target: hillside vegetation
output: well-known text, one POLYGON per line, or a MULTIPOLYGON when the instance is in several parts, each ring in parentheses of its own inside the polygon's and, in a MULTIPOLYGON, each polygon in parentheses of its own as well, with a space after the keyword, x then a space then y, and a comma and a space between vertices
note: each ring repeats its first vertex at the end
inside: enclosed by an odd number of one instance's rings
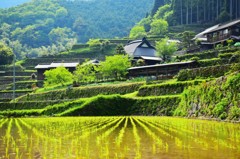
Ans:
POLYGON ((138 30, 138 36, 134 36, 137 37, 145 36, 152 37, 162 37, 167 36, 171 38, 178 38, 182 40, 179 36, 185 31, 192 31, 196 33, 196 34, 215 24, 227 22, 236 19, 240 18, 240 2, 237 0, 177 0, 155 0, 153 8, 151 12, 148 16, 144 18, 132 28, 132 33, 134 30, 138 30), (168 28, 163 30, 158 28, 168 28))
POLYGON ((232 120, 240 120, 240 93, 239 86, 240 82, 239 75, 240 52, 238 48, 230 48, 227 47, 213 50, 179 56, 178 59, 183 61, 198 57, 199 68, 181 70, 174 79, 168 80, 148 81, 147 83, 143 81, 139 82, 129 81, 116 83, 112 83, 89 85, 82 86, 74 88, 70 88, 62 87, 55 90, 43 90, 36 93, 30 93, 20 97, 14 102, 4 102, 0 104, 1 116, 16 116, 20 117, 25 116, 81 116, 124 115, 150 115, 194 117, 214 118, 232 120))
POLYGON ((33 57, 49 54, 56 54, 66 49, 70 49, 72 45, 78 41, 79 43, 86 42, 91 38, 110 38, 127 36, 132 26, 149 12, 153 4, 153 0, 143 0, 139 1, 135 0, 130 1, 112 0, 91 1, 79 0, 71 1, 63 0, 59 1, 51 0, 35 0, 19 6, 0 10, 0 39, 6 44, 11 47, 18 58, 33 57))

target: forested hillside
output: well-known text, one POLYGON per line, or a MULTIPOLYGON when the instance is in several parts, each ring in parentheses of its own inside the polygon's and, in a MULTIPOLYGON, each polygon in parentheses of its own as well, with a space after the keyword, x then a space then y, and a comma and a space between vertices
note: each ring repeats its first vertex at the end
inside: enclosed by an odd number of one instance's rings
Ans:
POLYGON ((153 0, 140 0, 142 1, 134 0, 129 1, 115 0, 102 0, 98 1, 94 0, 89 1, 83 0, 77 0, 73 1, 65 0, 32 0, 31 2, 12 8, 0 10, 0 37, 1 41, 11 47, 18 58, 24 58, 25 56, 32 57, 48 54, 54 54, 69 48, 77 41, 81 43, 88 41, 91 38, 110 38, 127 36, 132 26, 141 19, 144 18, 151 9, 153 5, 153 0))
POLYGON ((164 35, 167 31, 156 30, 156 28, 160 28, 164 27, 182 25, 193 25, 191 24, 198 25, 213 25, 217 23, 221 23, 229 21, 236 19, 240 17, 240 0, 155 0, 153 8, 150 15, 142 20, 136 25, 138 28, 138 32, 141 32, 140 36, 145 34, 156 35, 164 35))

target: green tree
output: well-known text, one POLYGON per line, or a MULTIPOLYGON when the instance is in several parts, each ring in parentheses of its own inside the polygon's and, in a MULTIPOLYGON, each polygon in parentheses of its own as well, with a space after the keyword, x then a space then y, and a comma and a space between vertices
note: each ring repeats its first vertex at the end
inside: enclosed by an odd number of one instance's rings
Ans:
POLYGON ((14 54, 13 53, 12 49, 3 44, 0 43, 0 65, 4 65, 9 64, 12 62, 14 54))
POLYGON ((122 78, 120 77, 125 77, 127 73, 127 67, 128 69, 131 65, 131 61, 130 63, 128 56, 122 55, 115 55, 113 56, 107 56, 105 61, 100 63, 100 65, 98 69, 99 72, 103 74, 103 76, 108 77, 114 77, 116 80, 122 78))
POLYGON ((149 32, 151 28, 150 23, 151 25, 152 20, 150 16, 147 17, 141 20, 138 24, 140 26, 144 26, 145 31, 148 32, 149 32))
POLYGON ((74 79, 77 83, 82 82, 86 83, 89 82, 94 81, 96 78, 95 65, 91 63, 88 61, 87 63, 87 61, 81 65, 78 65, 76 71, 74 73, 74 79))
POLYGON ((68 71, 65 67, 61 66, 59 67, 58 67, 54 69, 49 70, 44 73, 45 77, 44 85, 45 87, 54 85, 58 85, 59 84, 64 85, 66 83, 70 83, 68 82, 72 83, 73 81, 73 77, 72 73, 68 71))
POLYGON ((117 45, 116 50, 116 54, 125 55, 126 53, 124 49, 124 46, 122 44, 118 44, 120 45, 117 45))
POLYGON ((186 48, 192 47, 191 46, 193 43, 192 39, 194 38, 195 34, 194 32, 190 31, 186 31, 184 32, 179 34, 179 37, 181 37, 183 46, 186 48))
POLYGON ((175 42, 171 42, 167 41, 170 39, 166 38, 164 39, 160 40, 162 41, 157 41, 156 44, 157 54, 165 61, 167 61, 171 59, 171 57, 173 54, 177 49, 177 44, 175 42))
POLYGON ((146 32, 144 26, 139 26, 137 25, 133 27, 130 32, 129 37, 134 39, 138 38, 142 38, 146 36, 146 32))
POLYGON ((165 4, 167 5, 162 6, 159 8, 154 16, 154 19, 163 19, 166 13, 170 12, 171 10, 171 5, 169 4, 165 4))
POLYGON ((100 48, 101 44, 102 44, 100 40, 101 39, 88 39, 90 40, 86 43, 92 48, 100 48))
POLYGON ((160 19, 155 19, 151 24, 151 28, 150 32, 153 34, 158 35, 165 35, 167 33, 168 29, 168 22, 166 20, 160 19))

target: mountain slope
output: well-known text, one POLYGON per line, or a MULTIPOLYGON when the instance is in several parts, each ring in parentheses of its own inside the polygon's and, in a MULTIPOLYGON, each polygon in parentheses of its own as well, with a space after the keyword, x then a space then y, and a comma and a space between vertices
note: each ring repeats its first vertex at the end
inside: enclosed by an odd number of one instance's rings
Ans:
POLYGON ((30 57, 39 56, 39 54, 49 54, 49 52, 57 53, 72 45, 78 38, 78 42, 83 43, 87 41, 91 38, 110 38, 127 36, 131 27, 142 18, 144 18, 151 9, 153 4, 153 0, 132 0, 128 1, 116 0, 102 0, 98 1, 94 0, 77 0, 73 1, 65 0, 32 0, 31 2, 12 8, 0 10, 0 41, 2 41, 14 49, 14 51, 18 58, 27 56, 30 57))

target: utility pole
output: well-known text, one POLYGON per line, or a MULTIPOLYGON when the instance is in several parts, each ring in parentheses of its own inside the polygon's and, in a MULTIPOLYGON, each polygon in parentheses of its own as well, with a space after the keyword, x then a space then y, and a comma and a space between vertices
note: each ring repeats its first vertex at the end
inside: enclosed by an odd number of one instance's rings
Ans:
POLYGON ((15 81, 16 83, 15 78, 15 65, 16 57, 14 53, 13 56, 13 102, 15 102, 15 81))

